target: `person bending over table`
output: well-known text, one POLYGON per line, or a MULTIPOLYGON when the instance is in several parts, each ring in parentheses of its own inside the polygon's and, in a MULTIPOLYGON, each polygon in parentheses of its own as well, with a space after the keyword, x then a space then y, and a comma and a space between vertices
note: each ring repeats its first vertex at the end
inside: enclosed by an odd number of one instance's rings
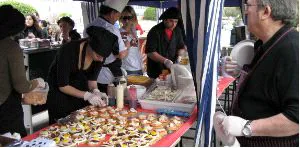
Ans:
POLYGON ((58 119, 67 116, 72 112, 82 108, 90 104, 97 106, 105 106, 106 102, 102 99, 107 99, 107 94, 99 91, 97 85, 97 81, 98 74, 101 69, 106 57, 108 57, 117 44, 117 37, 113 34, 101 27, 91 26, 86 30, 89 37, 78 41, 72 41, 62 46, 59 50, 50 68, 50 71, 48 76, 49 90, 47 103, 49 116, 49 123, 52 124, 58 119))

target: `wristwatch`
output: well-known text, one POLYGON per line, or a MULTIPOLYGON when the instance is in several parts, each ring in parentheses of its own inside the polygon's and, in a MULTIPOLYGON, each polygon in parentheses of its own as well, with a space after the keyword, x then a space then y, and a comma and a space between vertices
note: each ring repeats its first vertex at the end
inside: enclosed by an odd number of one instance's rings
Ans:
POLYGON ((250 125, 252 121, 253 120, 248 120, 244 126, 244 128, 242 130, 243 135, 246 137, 251 137, 252 135, 252 130, 250 125))

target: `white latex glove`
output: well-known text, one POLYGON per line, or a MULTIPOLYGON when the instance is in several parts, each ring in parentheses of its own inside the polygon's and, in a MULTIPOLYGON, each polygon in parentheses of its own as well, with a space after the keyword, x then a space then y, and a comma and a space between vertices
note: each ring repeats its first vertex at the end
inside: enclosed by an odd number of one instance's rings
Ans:
POLYGON ((225 56, 223 60, 224 60, 225 72, 230 75, 234 77, 237 77, 239 74, 241 70, 241 66, 238 65, 237 61, 231 59, 233 58, 229 56, 225 56))
POLYGON ((89 92, 86 92, 84 95, 84 100, 88 101, 89 103, 95 106, 101 106, 101 98, 96 95, 89 92))
POLYGON ((38 82, 38 86, 36 87, 41 88, 45 88, 46 85, 44 79, 40 78, 35 78, 37 79, 33 79, 36 80, 38 82))
POLYGON ((237 140, 234 136, 230 135, 226 135, 223 130, 223 127, 222 123, 225 118, 226 116, 227 118, 226 114, 223 113, 219 111, 215 113, 213 119, 213 124, 216 134, 216 135, 222 142, 225 146, 233 146, 237 140))
POLYGON ((108 104, 106 103, 108 99, 108 95, 107 97, 106 93, 99 92, 101 91, 98 89, 94 89, 93 92, 93 94, 101 98, 101 106, 105 106, 108 104))
POLYGON ((240 136, 244 136, 242 132, 243 129, 247 121, 247 120, 244 119, 236 116, 228 116, 226 117, 225 117, 222 123, 224 131, 226 135, 240 136))
POLYGON ((173 64, 173 62, 171 60, 167 59, 164 61, 164 64, 169 70, 173 64))

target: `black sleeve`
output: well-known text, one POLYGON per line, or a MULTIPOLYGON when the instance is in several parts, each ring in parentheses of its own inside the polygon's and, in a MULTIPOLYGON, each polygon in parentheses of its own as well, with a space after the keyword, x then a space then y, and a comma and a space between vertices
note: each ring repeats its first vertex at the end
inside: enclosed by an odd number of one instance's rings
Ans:
POLYGON ((299 55, 299 47, 297 44, 295 47, 291 47, 291 49, 284 50, 284 52, 282 52, 281 57, 283 57, 279 62, 279 66, 277 66, 278 71, 276 73, 276 78, 278 81, 277 86, 276 86, 278 90, 280 99, 282 99, 280 103, 282 104, 281 108, 283 115, 287 117, 290 120, 296 123, 299 123, 299 55))
MULTIPOLYGON (((88 80, 93 81, 97 81, 98 76, 100 71, 102 67, 102 64, 104 63, 100 62, 93 62, 90 67, 87 73, 87 76, 88 80)), ((104 59, 103 61, 105 61, 104 59)))
POLYGON ((36 33, 36 37, 41 38, 43 38, 42 34, 42 30, 38 29, 36 29, 37 35, 36 33))
POLYGON ((48 39, 49 37, 47 30, 43 29, 42 30, 42 38, 44 39, 48 39))
POLYGON ((81 35, 75 30, 73 30, 69 32, 69 37, 70 35, 71 40, 77 40, 81 39, 81 35))
POLYGON ((69 48, 71 48, 70 44, 66 44, 66 45, 61 47, 61 49, 59 49, 56 60, 57 60, 57 83, 59 87, 63 87, 64 86, 69 85, 69 79, 71 71, 72 63, 72 55, 74 55, 69 52, 70 51, 69 48))
POLYGON ((159 36, 157 32, 158 31, 156 31, 153 29, 151 29, 148 34, 147 37, 146 46, 145 53, 157 52, 155 51, 157 51, 159 41, 157 40, 159 40, 159 36))

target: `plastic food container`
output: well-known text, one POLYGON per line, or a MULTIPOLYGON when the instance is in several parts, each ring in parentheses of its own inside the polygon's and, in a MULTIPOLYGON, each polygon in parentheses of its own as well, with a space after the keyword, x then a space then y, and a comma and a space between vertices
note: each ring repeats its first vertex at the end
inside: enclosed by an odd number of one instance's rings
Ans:
POLYGON ((47 99, 48 91, 49 91, 49 87, 48 83, 45 83, 45 88, 37 88, 35 89, 31 92, 24 94, 23 101, 23 103, 28 104, 37 105, 41 105, 46 103, 47 99))
POLYGON ((149 99, 149 96, 152 91, 157 87, 157 84, 153 84, 142 97, 138 99, 139 103, 140 103, 142 108, 145 109, 151 110, 164 109, 172 109, 178 111, 182 111, 190 113, 192 112, 196 102, 188 103, 180 103, 180 101, 178 102, 175 100, 180 100, 182 96, 184 96, 185 95, 181 93, 184 91, 180 90, 176 90, 178 91, 175 97, 168 100, 160 99, 155 100, 153 99, 149 99))
POLYGON ((29 48, 31 45, 31 41, 27 39, 19 39, 19 45, 24 48, 29 48))
MULTIPOLYGON (((137 99, 139 99, 144 95, 146 91, 146 87, 141 85, 133 85, 136 89, 137 99)), ((126 87, 128 88, 126 89, 129 89, 131 85, 130 85, 126 87)))

